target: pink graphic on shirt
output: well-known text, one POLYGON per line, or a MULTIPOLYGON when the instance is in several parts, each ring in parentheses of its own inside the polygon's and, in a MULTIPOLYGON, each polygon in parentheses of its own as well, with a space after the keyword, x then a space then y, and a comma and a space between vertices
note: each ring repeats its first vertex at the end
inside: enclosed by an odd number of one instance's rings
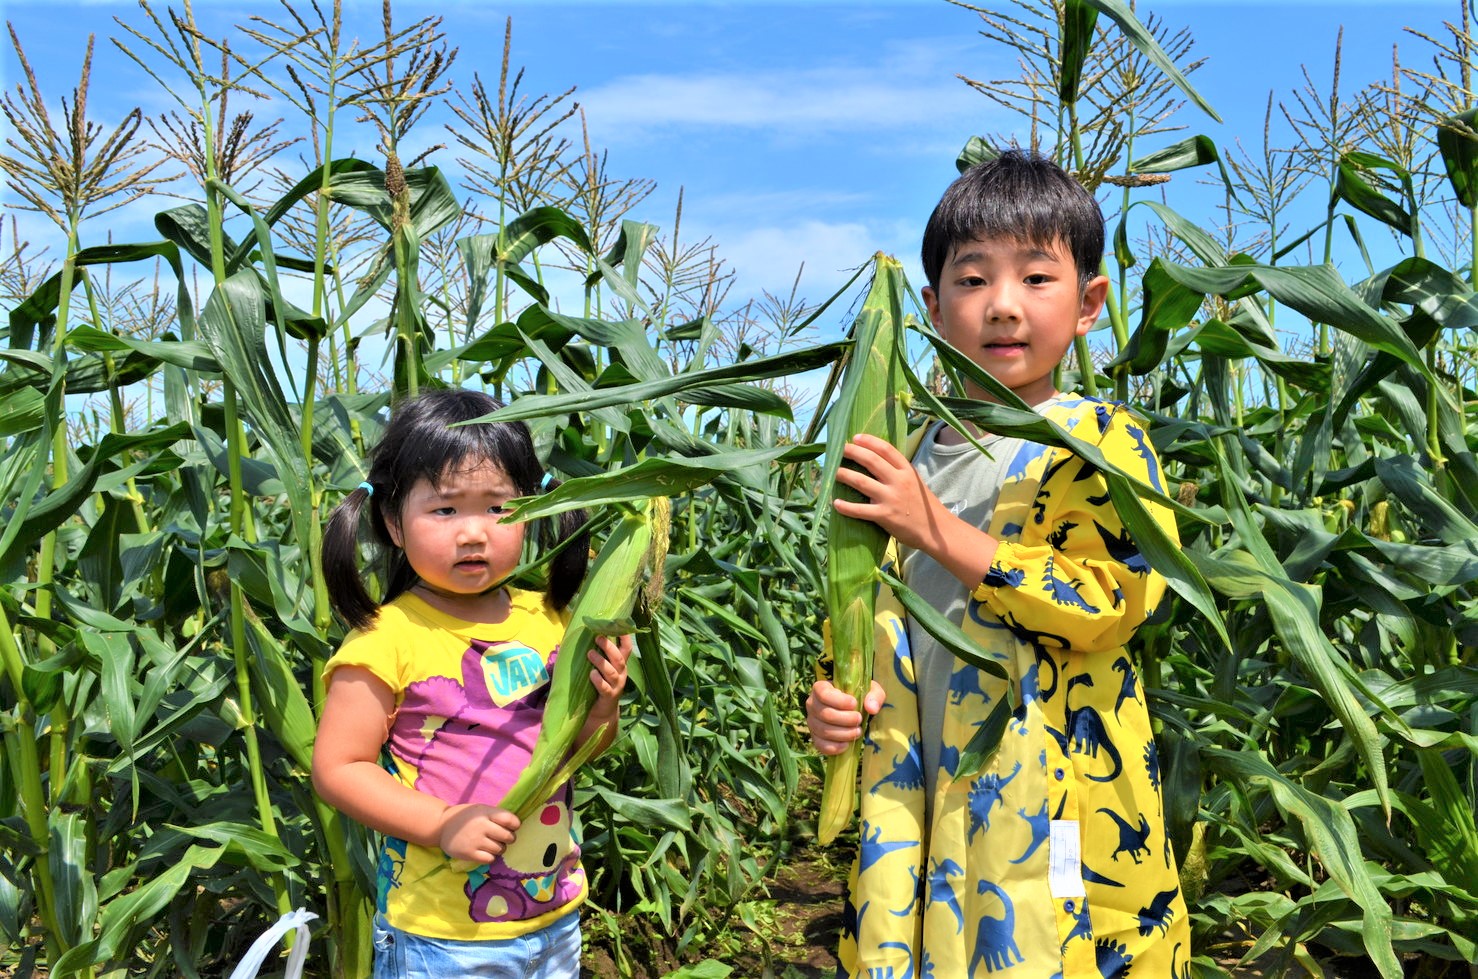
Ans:
MULTIPOLYGON (((435 675, 408 685, 393 724, 390 739, 392 753, 415 768, 414 788, 451 804, 474 803, 497 805, 527 764, 539 732, 556 651, 545 657, 523 643, 473 641, 461 658, 461 680, 435 675)), ((576 872, 579 852, 572 839, 566 786, 543 811, 522 825, 515 840, 498 860, 468 872, 466 886, 471 921, 486 922, 529 918, 562 905, 577 896, 583 885, 583 873, 576 872)))

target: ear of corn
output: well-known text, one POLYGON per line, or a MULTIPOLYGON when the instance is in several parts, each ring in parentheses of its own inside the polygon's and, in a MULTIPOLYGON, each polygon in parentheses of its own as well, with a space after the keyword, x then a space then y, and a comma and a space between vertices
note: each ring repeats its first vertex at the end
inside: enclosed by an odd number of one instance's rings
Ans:
MULTIPOLYGON (((627 506, 594 561, 570 608, 570 619, 561 640, 539 736, 527 767, 499 805, 524 819, 545 802, 598 747, 602 732, 597 732, 579 746, 574 743, 587 720, 596 695, 586 654, 599 636, 619 636, 636 630, 632 615, 645 578, 658 583, 667 548, 669 501, 661 496, 627 506)), ((649 583, 646 596, 650 608, 654 588, 649 583)))
MULTIPOLYGON (((866 432, 902 447, 906 428, 901 266, 894 258, 880 254, 875 257, 875 277, 853 329, 854 342, 838 399, 829 417, 827 451, 830 491, 823 499, 862 499, 857 493, 834 482, 834 469, 841 457, 842 446, 856 434, 866 432)), ((888 543, 888 534, 875 524, 831 512, 828 523, 826 606, 835 685, 861 701, 871 682, 874 650, 874 617, 878 567, 888 543)), ((852 818, 856 802, 856 787, 861 740, 839 755, 826 757, 817 838, 830 843, 852 818)))

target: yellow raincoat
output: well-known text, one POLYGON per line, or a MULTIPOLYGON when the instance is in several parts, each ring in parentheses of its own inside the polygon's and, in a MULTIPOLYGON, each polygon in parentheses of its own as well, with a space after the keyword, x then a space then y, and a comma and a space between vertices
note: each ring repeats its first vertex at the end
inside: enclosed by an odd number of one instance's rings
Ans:
MULTIPOLYGON (((1165 592, 1164 579, 1148 567, 1122 525, 1098 470, 1067 450, 1019 441, 987 530, 1001 541, 991 572, 971 593, 962 628, 1007 669, 1017 705, 998 751, 976 776, 955 779, 958 757, 996 700, 1007 693, 1006 683, 957 659, 950 682, 931 825, 926 827, 916 682, 902 608, 886 587, 878 602, 878 644, 873 675, 887 691, 886 705, 867 724, 861 769, 859 847, 844 915, 839 975, 869 979, 955 979, 1004 973, 1010 977, 1165 977, 1189 975, 1189 929, 1163 813, 1160 764, 1134 660, 1123 648, 1165 592)), ((1161 469, 1142 422, 1121 404, 1068 397, 1043 412, 1079 439, 1097 443, 1107 460, 1161 489, 1161 469)), ((1154 505, 1150 512, 1173 535, 1174 514, 1154 505)), ((923 436, 919 431, 906 449, 911 457, 923 436)))

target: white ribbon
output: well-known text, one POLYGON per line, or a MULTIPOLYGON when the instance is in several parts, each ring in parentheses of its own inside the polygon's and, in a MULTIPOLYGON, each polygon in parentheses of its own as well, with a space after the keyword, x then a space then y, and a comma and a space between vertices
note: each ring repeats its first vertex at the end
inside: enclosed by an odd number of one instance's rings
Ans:
POLYGON ((230 975, 229 979, 255 979, 268 954, 274 950, 278 943, 289 931, 296 930, 296 936, 287 961, 284 979, 300 979, 307 954, 310 937, 308 922, 317 918, 316 914, 303 907, 285 914, 253 943, 244 957, 230 975))

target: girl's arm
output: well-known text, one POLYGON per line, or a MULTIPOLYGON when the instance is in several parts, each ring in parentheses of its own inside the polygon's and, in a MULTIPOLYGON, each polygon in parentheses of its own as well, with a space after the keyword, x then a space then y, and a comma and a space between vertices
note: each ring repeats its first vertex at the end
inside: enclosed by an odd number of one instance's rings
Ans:
POLYGON ((593 668, 589 676, 597 692, 597 696, 578 738, 578 743, 583 744, 593 737, 601 737, 595 753, 603 752, 613 741, 618 731, 620 698, 627 680, 627 663, 632 650, 633 637, 628 634, 616 640, 606 637, 596 637, 596 647, 587 653, 593 668))
POLYGON ((380 766, 378 759, 395 710, 394 691, 364 667, 345 665, 332 672, 313 752, 312 776, 315 789, 326 803, 373 830, 423 846, 439 847, 453 858, 485 863, 502 853, 520 825, 515 815, 492 806, 477 804, 452 805, 405 785, 380 766))

